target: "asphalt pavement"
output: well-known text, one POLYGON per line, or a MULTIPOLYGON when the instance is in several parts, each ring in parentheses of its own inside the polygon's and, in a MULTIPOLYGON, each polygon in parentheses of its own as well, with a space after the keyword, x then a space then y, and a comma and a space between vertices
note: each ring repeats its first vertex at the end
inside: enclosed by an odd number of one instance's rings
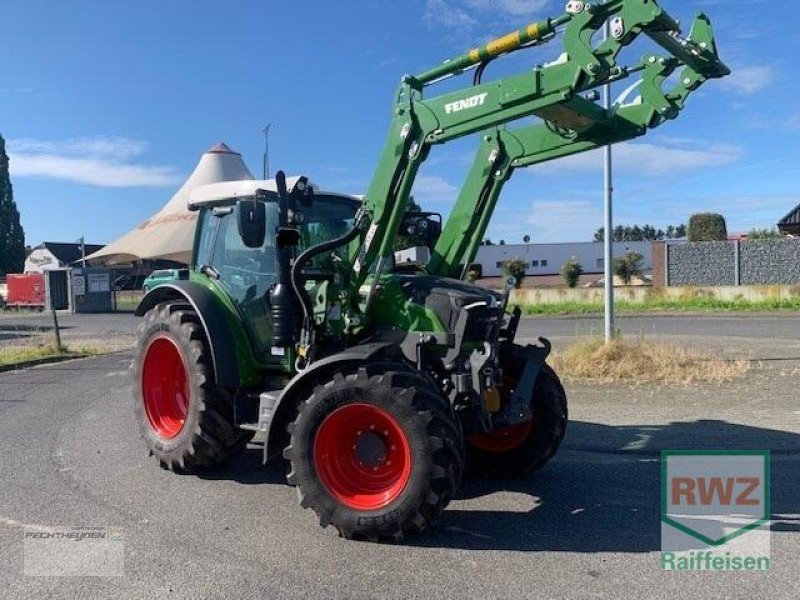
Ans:
MULTIPOLYGON (((516 482, 466 479, 459 494, 432 529, 400 546, 345 541, 318 526, 311 512, 302 510, 276 467, 261 467, 259 451, 252 449, 226 467, 198 476, 180 476, 160 469, 144 449, 132 418, 127 354, 118 354, 0 374, 0 589, 6 598, 527 598, 799 598, 800 535, 800 405, 796 394, 800 363, 800 342, 787 332, 796 322, 762 317, 747 325, 740 319, 658 319, 644 322, 672 336, 677 328, 725 333, 720 339, 757 343, 744 333, 784 337, 785 359, 759 362, 745 379, 723 385, 686 387, 567 385, 572 417, 564 447, 555 460, 536 476, 516 482), (666 573, 659 567, 659 450, 683 448, 772 449, 773 567, 769 573, 666 573), (125 561, 123 577, 24 577, 24 526, 112 526, 124 533, 125 561)), ((543 324, 567 339, 582 320, 525 320, 531 335, 543 324)))

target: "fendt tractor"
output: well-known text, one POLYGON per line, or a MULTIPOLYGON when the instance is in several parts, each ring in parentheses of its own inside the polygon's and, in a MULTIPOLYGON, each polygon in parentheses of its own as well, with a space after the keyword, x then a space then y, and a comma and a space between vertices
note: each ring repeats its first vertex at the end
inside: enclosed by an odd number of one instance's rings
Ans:
POLYGON ((189 208, 199 213, 192 263, 187 279, 157 286, 145 296, 136 313, 143 318, 133 366, 135 411, 146 445, 162 466, 180 473, 219 467, 251 444, 262 445, 264 461, 281 460, 304 508, 314 509, 322 526, 333 525, 343 537, 380 541, 398 540, 427 528, 451 501, 464 471, 514 478, 542 468, 556 452, 567 428, 567 398, 557 375, 546 363, 551 344, 541 338, 532 345, 515 344, 521 309, 508 307, 512 282, 499 292, 465 282, 502 188, 514 170, 635 138, 679 115, 691 93, 707 80, 731 73, 719 58, 709 18, 698 13, 688 37, 654 0, 611 0, 599 4, 571 0, 562 16, 535 22, 415 76, 403 76, 395 96, 388 139, 364 199, 321 191, 305 177, 218 183, 194 189, 189 208), (482 139, 476 162, 446 222, 408 209, 413 182, 431 147, 478 132, 482 139), (566 48, 556 60, 515 75, 482 82, 487 65, 499 57, 544 44, 560 36, 566 48), (393 260, 396 241, 412 231, 423 232, 430 249, 429 261, 409 264, 393 260), (597 88, 636 75, 641 77, 609 110, 598 102, 597 88), (642 34, 649 38, 648 53, 637 63, 625 67, 617 63, 621 51, 642 34), (472 70, 471 86, 426 98, 429 87, 472 70), (514 130, 507 123, 534 117, 514 130))

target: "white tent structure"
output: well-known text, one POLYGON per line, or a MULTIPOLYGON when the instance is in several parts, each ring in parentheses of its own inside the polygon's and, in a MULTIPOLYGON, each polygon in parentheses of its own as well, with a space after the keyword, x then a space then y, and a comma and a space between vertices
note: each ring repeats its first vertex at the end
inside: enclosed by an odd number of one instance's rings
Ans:
POLYGON ((239 153, 233 151, 225 143, 219 143, 203 154, 197 166, 187 180, 169 201, 152 217, 127 234, 86 258, 96 265, 110 265, 125 264, 140 260, 167 260, 188 264, 191 259, 197 213, 187 210, 191 190, 198 186, 213 183, 238 180, 252 180, 253 176, 244 163, 239 153))

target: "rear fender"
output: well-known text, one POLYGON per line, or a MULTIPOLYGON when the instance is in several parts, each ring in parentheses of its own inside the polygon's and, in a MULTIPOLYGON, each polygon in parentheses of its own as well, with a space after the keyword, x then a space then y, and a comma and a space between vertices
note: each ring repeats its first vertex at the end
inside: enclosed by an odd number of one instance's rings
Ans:
POLYGON ((243 350, 242 343, 237 344, 237 335, 242 341, 247 339, 245 332, 236 323, 235 319, 230 319, 227 310, 211 290, 193 281, 177 281, 159 285, 145 295, 135 312, 136 316, 142 316, 158 304, 163 302, 181 300, 190 304, 198 316, 204 329, 209 346, 214 374, 214 379, 217 385, 230 389, 236 389, 245 382, 248 377, 246 373, 240 373, 240 364, 245 363, 249 357, 242 357, 243 350))

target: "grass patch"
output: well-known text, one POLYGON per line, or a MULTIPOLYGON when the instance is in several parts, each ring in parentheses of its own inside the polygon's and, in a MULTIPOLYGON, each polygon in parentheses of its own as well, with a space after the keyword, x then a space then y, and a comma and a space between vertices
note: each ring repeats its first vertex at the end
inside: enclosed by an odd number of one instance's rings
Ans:
MULTIPOLYGON (((654 296, 641 302, 633 302, 622 299, 615 301, 615 309, 620 312, 637 312, 660 311, 683 312, 759 312, 782 311, 800 311, 800 295, 785 299, 766 299, 754 301, 743 299, 727 300, 704 297, 680 298, 670 298, 654 296)), ((602 302, 561 301, 556 303, 519 304, 525 315, 557 315, 602 313, 605 309, 602 302)))
POLYGON ((60 351, 53 345, 38 345, 36 346, 0 348, 0 366, 7 366, 56 357, 77 357, 98 354, 95 349, 86 347, 70 348, 64 348, 60 351))
POLYGON ((619 337, 606 346, 603 339, 593 338, 552 354, 549 361, 555 370, 566 379, 590 380, 606 382, 688 384, 698 382, 719 383, 729 381, 747 372, 751 364, 744 360, 724 360, 715 356, 671 345, 639 339, 631 342, 619 337))

